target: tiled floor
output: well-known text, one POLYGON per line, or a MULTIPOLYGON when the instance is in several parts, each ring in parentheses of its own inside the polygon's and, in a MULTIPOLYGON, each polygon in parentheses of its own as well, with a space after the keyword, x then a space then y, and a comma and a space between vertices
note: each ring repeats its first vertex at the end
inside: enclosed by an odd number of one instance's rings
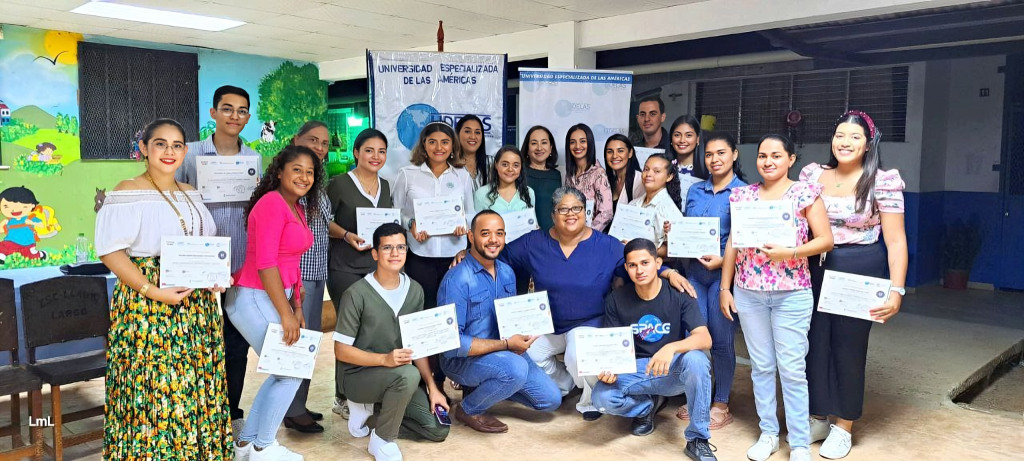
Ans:
MULTIPOLYGON (((963 409, 948 402, 944 394, 982 365, 1024 337, 1024 330, 969 323, 905 313, 885 325, 876 326, 872 334, 865 414, 855 429, 854 450, 847 460, 1001 460, 1024 459, 1024 419, 992 415, 963 409)), ((485 460, 575 460, 681 459, 683 423, 674 417, 675 404, 659 414, 657 431, 647 438, 628 435, 629 420, 607 416, 591 424, 582 421, 569 400, 553 414, 539 414, 508 403, 497 406, 493 412, 510 426, 509 434, 483 435, 462 426, 455 426, 449 439, 441 444, 400 441, 406 459, 485 460)), ((325 347, 318 365, 310 395, 309 407, 326 413, 326 433, 310 436, 280 430, 279 442, 305 455, 307 460, 372 460, 366 452, 367 440, 351 438, 342 419, 330 412, 333 395, 333 367, 330 347, 325 347)), ((731 399, 735 423, 711 434, 719 460, 743 460, 746 448, 757 439, 758 431, 748 367, 739 366, 731 399)), ((103 402, 102 381, 68 386, 64 392, 66 405, 79 407, 103 402)), ((991 305, 992 299, 952 296, 941 303, 951 313, 959 302, 971 303, 959 309, 980 309, 991 305)), ((100 460, 101 444, 97 442, 68 450, 67 460, 100 460)), ((921 300, 942 300, 941 291, 927 291, 908 297, 908 311, 922 312, 921 300)), ((243 406, 247 408, 264 377, 249 371, 243 406)), ((0 426, 8 422, 9 400, 0 397, 0 426)), ((72 425, 72 431, 100 426, 99 420, 72 425)), ((789 450, 785 446, 772 460, 787 460, 789 450)), ((737 349, 746 355, 740 334, 737 349)), ((9 447, 9 439, 0 442, 0 449, 9 447)), ((250 357, 250 371, 254 368, 255 355, 250 357)), ((331 340, 325 336, 324 346, 331 340)))

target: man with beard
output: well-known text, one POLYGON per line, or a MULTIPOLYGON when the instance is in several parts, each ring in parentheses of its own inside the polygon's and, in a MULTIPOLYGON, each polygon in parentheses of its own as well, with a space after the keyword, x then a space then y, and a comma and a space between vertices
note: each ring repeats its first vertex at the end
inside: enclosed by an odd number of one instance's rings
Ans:
POLYGON ((473 218, 469 235, 470 254, 444 277, 438 293, 439 305, 455 304, 462 344, 459 348, 442 354, 441 365, 446 375, 465 388, 472 389, 454 411, 454 417, 475 430, 486 433, 502 433, 508 431, 508 426, 485 412, 493 405, 504 400, 510 400, 541 411, 553 411, 561 404, 561 392, 555 382, 528 357, 524 354, 538 337, 534 336, 515 335, 500 340, 493 300, 516 295, 515 275, 511 267, 497 259, 505 245, 504 221, 498 213, 484 209, 473 218))

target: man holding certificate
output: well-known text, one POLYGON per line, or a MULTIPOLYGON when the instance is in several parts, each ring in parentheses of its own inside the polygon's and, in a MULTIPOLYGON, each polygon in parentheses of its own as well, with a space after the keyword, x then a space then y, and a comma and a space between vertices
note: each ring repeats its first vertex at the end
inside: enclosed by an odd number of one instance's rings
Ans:
MULTIPOLYGON (((687 441, 685 452, 689 458, 699 461, 717 460, 708 444, 710 416, 711 386, 710 363, 704 352, 711 348, 712 340, 695 300, 671 288, 658 277, 657 271, 662 262, 652 241, 637 238, 624 247, 625 268, 635 285, 620 287, 605 298, 604 328, 632 327, 634 339, 637 372, 618 375, 601 371, 593 392, 593 404, 603 413, 634 418, 631 432, 639 437, 654 433, 656 413, 666 405, 667 397, 687 393, 691 418, 685 433, 687 441)), ((577 356, 588 357, 588 351, 578 343, 577 356)))
POLYGON ((498 213, 486 209, 475 216, 471 224, 469 256, 448 272, 442 282, 438 294, 439 302, 443 304, 455 303, 461 339, 461 348, 443 353, 440 365, 453 381, 474 390, 464 393, 464 399, 454 412, 454 417, 475 430, 486 433, 502 433, 508 431, 508 426, 485 412, 492 406, 504 400, 511 400, 541 411, 553 411, 561 404, 561 392, 553 380, 525 354, 538 336, 514 334, 504 340, 500 338, 494 303, 496 299, 514 296, 516 292, 515 277, 512 268, 496 259, 504 247, 504 221, 498 213))
POLYGON ((376 270, 355 283, 341 296, 336 331, 334 335, 336 356, 345 376, 341 384, 350 410, 348 429, 355 438, 370 435, 369 450, 378 461, 401 459, 401 453, 395 441, 401 427, 427 440, 438 442, 445 440, 450 427, 440 424, 435 414, 438 408, 447 412, 448 402, 433 381, 427 357, 412 359, 416 351, 404 348, 399 325, 399 317, 423 311, 423 291, 419 284, 401 272, 405 264, 408 249, 404 227, 389 222, 374 230, 372 256, 377 264, 376 270), (373 432, 366 427, 367 419, 373 415, 376 402, 382 405, 373 432), (426 386, 426 392, 420 385, 421 380, 426 386))

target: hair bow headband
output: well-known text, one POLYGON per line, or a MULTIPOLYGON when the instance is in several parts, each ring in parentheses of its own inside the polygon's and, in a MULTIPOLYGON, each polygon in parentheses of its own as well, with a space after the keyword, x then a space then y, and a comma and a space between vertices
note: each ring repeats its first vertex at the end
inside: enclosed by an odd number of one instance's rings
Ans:
POLYGON ((856 116, 861 118, 865 120, 869 127, 870 132, 869 135, 872 139, 875 137, 877 130, 872 118, 866 113, 862 111, 858 110, 851 110, 846 112, 843 116, 843 118, 850 116, 856 116))

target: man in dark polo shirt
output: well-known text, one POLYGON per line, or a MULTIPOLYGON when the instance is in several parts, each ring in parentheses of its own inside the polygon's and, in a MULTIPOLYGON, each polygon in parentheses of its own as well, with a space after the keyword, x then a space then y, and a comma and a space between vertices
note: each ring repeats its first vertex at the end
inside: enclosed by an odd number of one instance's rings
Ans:
POLYGON ((435 385, 427 357, 411 360, 414 351, 402 347, 398 317, 423 310, 424 295, 421 286, 402 272, 408 251, 405 229, 400 224, 383 224, 374 231, 372 256, 377 263, 377 270, 353 284, 341 297, 335 337, 335 355, 340 362, 345 374, 342 385, 351 410, 347 428, 354 437, 371 436, 368 449, 377 461, 401 460, 402 456, 395 441, 401 428, 426 440, 441 442, 447 437, 450 427, 440 424, 433 410, 440 405, 447 412, 449 407, 445 396, 435 385), (366 425, 376 403, 382 404, 373 432, 366 425))
POLYGON ((638 147, 664 149, 665 153, 671 154, 670 145, 671 141, 671 137, 663 125, 666 119, 665 105, 662 99, 658 96, 649 96, 642 99, 639 104, 636 119, 638 125, 642 133, 642 137, 634 140, 634 144, 638 147))
POLYGON ((633 239, 624 248, 625 268, 635 285, 618 288, 605 298, 604 328, 631 326, 633 331, 637 373, 618 375, 602 372, 597 378, 593 393, 593 404, 603 413, 634 418, 632 433, 639 436, 650 435, 654 430, 655 415, 668 402, 666 397, 687 393, 691 419, 685 431, 686 444, 684 452, 690 458, 699 461, 716 461, 708 442, 711 399, 710 361, 704 353, 711 349, 712 339, 695 300, 664 283, 656 273, 662 261, 653 242, 645 239, 633 239))

